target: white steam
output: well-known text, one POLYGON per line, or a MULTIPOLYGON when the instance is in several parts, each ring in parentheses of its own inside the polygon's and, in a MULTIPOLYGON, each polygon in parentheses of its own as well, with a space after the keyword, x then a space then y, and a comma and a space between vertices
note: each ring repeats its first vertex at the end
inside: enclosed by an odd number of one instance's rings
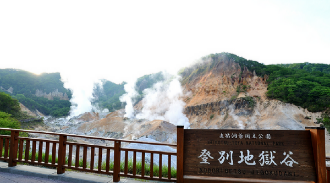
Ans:
POLYGON ((126 114, 125 113, 124 117, 133 118, 134 116, 134 105, 133 107, 134 102, 133 100, 138 94, 135 89, 135 86, 136 80, 129 82, 125 85, 124 86, 124 90, 127 92, 119 98, 121 102, 126 102, 125 110, 126 114))
POLYGON ((93 98, 93 92, 94 84, 98 82, 100 82, 100 80, 95 77, 92 76, 87 74, 80 74, 70 71, 66 72, 61 72, 61 76, 62 80, 64 83, 64 87, 71 90, 72 94, 72 99, 71 97, 70 101, 72 105, 70 110, 70 114, 69 118, 76 116, 83 113, 92 111, 93 107, 91 103, 91 99, 93 98))
POLYGON ((239 120, 239 117, 235 114, 234 113, 234 107, 235 106, 231 105, 230 104, 229 109, 230 110, 229 114, 234 120, 235 121, 239 124, 238 125, 239 129, 245 129, 245 126, 243 121, 239 120))
POLYGON ((143 107, 142 111, 135 116, 139 119, 157 120, 165 120, 175 125, 182 125, 186 128, 189 128, 190 124, 188 119, 183 113, 184 108, 186 104, 180 99, 184 96, 183 94, 181 85, 177 77, 168 82, 159 82, 155 84, 152 88, 146 89, 144 91, 145 96, 142 101, 143 107))

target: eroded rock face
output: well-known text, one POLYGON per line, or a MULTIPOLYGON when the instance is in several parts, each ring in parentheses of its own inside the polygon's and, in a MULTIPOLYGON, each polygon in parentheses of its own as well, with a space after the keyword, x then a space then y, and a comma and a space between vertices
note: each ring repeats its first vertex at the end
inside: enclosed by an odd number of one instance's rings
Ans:
POLYGON ((41 113, 37 110, 35 111, 31 111, 21 103, 19 103, 21 111, 24 112, 25 112, 29 115, 35 117, 45 117, 45 115, 41 113))
POLYGON ((257 76, 253 70, 253 72, 249 71, 245 66, 242 72, 240 65, 236 62, 224 59, 220 61, 211 71, 199 77, 188 83, 184 87, 184 91, 191 94, 190 96, 183 99, 186 102, 187 106, 194 106, 198 105, 226 100, 230 100, 234 97, 243 97, 241 96, 237 96, 237 88, 245 85, 245 92, 243 96, 250 96, 259 97, 264 99, 266 98, 265 93, 267 90, 267 85, 266 81, 268 78, 267 74, 263 78, 257 76))
POLYGON ((245 110, 249 111, 248 114, 251 114, 252 110, 249 106, 249 101, 248 101, 243 98, 239 98, 239 99, 230 100, 226 100, 197 105, 195 106, 187 106, 185 109, 185 114, 191 115, 195 115, 197 116, 202 115, 206 115, 210 113, 215 114, 219 114, 221 113, 228 108, 228 106, 233 104, 235 110, 245 109, 245 110))
POLYGON ((61 100, 69 100, 69 99, 66 93, 59 92, 58 89, 54 90, 54 91, 47 94, 47 93, 37 89, 35 95, 38 97, 43 97, 48 99, 49 100, 53 100, 55 96, 56 97, 59 98, 61 100))
POLYGON ((80 120, 86 122, 90 122, 98 120, 100 120, 100 118, 99 113, 95 112, 86 112, 78 118, 80 120))
MULTIPOLYGON (((186 107, 184 112, 188 118, 192 129, 251 129, 260 130, 264 129, 281 130, 304 130, 304 126, 319 126, 314 123, 321 113, 312 113, 293 105, 274 100, 268 100, 265 94, 267 90, 267 82, 268 76, 258 77, 254 71, 249 71, 246 67, 242 70, 238 63, 228 60, 223 60, 208 72, 184 85, 184 92, 191 94, 182 99, 186 102, 186 107), (236 87, 246 85, 245 90, 238 93, 236 87)), ((150 121, 138 119, 130 119, 124 118, 125 113, 123 109, 110 113, 105 118, 100 115, 89 113, 83 115, 78 119, 79 123, 74 124, 70 124, 66 127, 61 127, 62 132, 69 133, 133 140, 143 137, 147 137, 161 142, 176 143, 176 126, 165 121, 159 120, 150 121)), ((133 108, 140 110, 144 107, 141 101, 133 108)), ((326 140, 329 141, 328 135, 326 140)))
POLYGON ((12 94, 14 89, 11 87, 7 88, 9 89, 7 90, 1 86, 0 87, 1 90, 6 91, 12 94))
POLYGON ((242 70, 239 64, 231 60, 222 57, 214 68, 200 76, 195 78, 184 85, 184 91, 191 94, 183 99, 186 103, 185 113, 189 119, 192 129, 206 129, 210 128, 215 129, 271 129, 304 130, 305 126, 319 126, 314 123, 321 113, 312 113, 297 106, 285 103, 275 100, 268 100, 266 95, 268 84, 266 82, 269 76, 258 77, 254 71, 249 71, 245 66, 242 70))
POLYGON ((312 113, 302 108, 275 100, 263 100, 256 97, 247 99, 245 98, 240 98, 232 100, 227 100, 193 106, 186 106, 185 112, 191 124, 190 128, 202 128, 225 129, 268 129, 291 130, 304 130, 305 126, 319 126, 314 123, 321 113, 312 113))

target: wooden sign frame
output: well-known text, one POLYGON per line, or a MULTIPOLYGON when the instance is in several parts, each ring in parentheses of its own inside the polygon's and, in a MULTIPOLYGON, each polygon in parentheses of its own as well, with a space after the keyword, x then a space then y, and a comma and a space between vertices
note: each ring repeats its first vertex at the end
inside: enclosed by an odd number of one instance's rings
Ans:
MULTIPOLYGON (((188 139, 185 139, 185 131, 182 126, 178 126, 177 131, 177 182, 222 182, 294 182, 317 182, 322 183, 326 181, 325 153, 325 129, 321 127, 306 127, 306 130, 308 130, 310 135, 311 146, 310 152, 312 159, 314 156, 315 170, 315 174, 313 179, 308 181, 302 180, 295 180, 291 178, 293 180, 284 180, 262 179, 260 177, 254 178, 251 177, 249 178, 225 177, 209 176, 206 175, 200 176, 191 172, 187 173, 184 167, 187 169, 189 169, 191 165, 188 166, 189 162, 185 162, 189 153, 185 152, 185 141, 188 139)), ((214 142, 210 141, 210 143, 222 143, 220 142, 214 142)), ((209 130, 210 133, 213 130, 209 130)), ((186 132, 188 135, 189 131, 186 132)), ((186 145, 189 143, 188 140, 186 145)), ((287 131, 290 132, 290 130, 287 131)))

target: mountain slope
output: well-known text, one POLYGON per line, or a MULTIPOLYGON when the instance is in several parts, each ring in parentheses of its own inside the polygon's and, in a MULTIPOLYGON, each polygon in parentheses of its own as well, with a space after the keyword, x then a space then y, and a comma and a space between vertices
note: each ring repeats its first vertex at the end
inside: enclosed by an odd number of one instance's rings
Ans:
MULTIPOLYGON (((229 128, 252 129, 304 129, 304 126, 316 126, 315 122, 321 117, 321 112, 315 113, 302 107, 291 104, 281 98, 270 98, 268 94, 270 86, 274 82, 279 81, 274 77, 293 77, 293 75, 279 75, 278 72, 289 69, 278 66, 266 66, 254 61, 250 61, 232 54, 224 53, 207 56, 198 63, 181 71, 182 81, 186 93, 190 93, 189 96, 183 99, 186 103, 185 113, 189 119, 192 128, 229 128)), ((302 77, 297 77, 297 82, 302 77)))
MULTIPOLYGON (((105 109, 106 108, 111 112, 122 108, 125 106, 120 102, 119 98, 125 93, 124 86, 127 82, 124 82, 120 84, 116 84, 110 81, 103 79, 102 81, 101 79, 102 85, 102 86, 96 84, 94 87, 92 104, 94 105, 98 105, 101 109, 105 109)), ((136 90, 138 94, 135 98, 135 103, 137 103, 143 98, 144 94, 143 95, 143 90, 151 87, 156 83, 160 81, 164 80, 164 78, 161 72, 156 73, 152 74, 141 76, 143 77, 138 78, 135 84, 135 90, 136 90)))
POLYGON ((63 84, 65 84, 61 81, 61 77, 59 73, 44 73, 40 75, 36 75, 23 70, 11 69, 0 69, 0 90, 1 90, 11 95, 28 108, 33 111, 37 110, 42 113, 46 115, 51 115, 56 117, 63 116, 67 116, 70 110, 71 103, 69 101, 72 95, 70 90, 64 88, 63 84))
POLYGON ((324 64, 312 64, 306 63, 298 64, 264 65, 255 61, 246 60, 233 54, 225 53, 212 54, 204 58, 199 62, 192 66, 181 70, 182 84, 188 84, 186 88, 194 93, 196 90, 201 91, 205 88, 204 93, 215 92, 220 100, 222 98, 234 97, 236 91, 245 91, 258 90, 267 88, 267 97, 271 99, 276 99, 287 103, 291 103, 301 107, 306 108, 310 111, 315 112, 321 112, 330 107, 330 65, 324 64), (214 87, 218 85, 227 85, 227 87, 214 87), (208 85, 204 85, 206 80, 208 85))
POLYGON ((251 96, 266 98, 265 92, 267 91, 267 83, 268 75, 266 74, 262 77, 257 76, 256 72, 248 70, 247 67, 235 61, 225 53, 215 57, 205 57, 201 64, 198 63, 192 67, 184 69, 181 73, 183 83, 186 92, 190 92, 193 94, 184 99, 188 106, 196 105, 224 100, 234 99, 238 97, 245 96, 243 93, 247 93, 251 96))

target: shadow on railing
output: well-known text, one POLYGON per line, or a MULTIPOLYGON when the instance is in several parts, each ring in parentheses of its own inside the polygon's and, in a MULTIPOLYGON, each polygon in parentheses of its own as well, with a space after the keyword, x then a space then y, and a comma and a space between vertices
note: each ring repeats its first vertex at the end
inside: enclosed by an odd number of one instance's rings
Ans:
POLYGON ((122 148, 121 143, 135 143, 153 145, 162 145, 176 147, 177 145, 172 144, 148 142, 128 140, 123 140, 90 136, 37 131, 12 129, 6 128, 0 128, 2 130, 11 131, 11 135, 0 135, 0 160, 7 161, 9 167, 16 166, 18 162, 57 168, 57 173, 61 174, 65 173, 65 169, 70 169, 101 174, 113 175, 113 182, 119 182, 121 177, 126 177, 150 180, 156 180, 170 182, 176 182, 176 171, 172 168, 171 163, 172 156, 177 156, 176 152, 155 151, 138 149, 122 148), (113 142, 113 146, 96 145, 90 144, 67 141, 67 137, 91 139, 113 142), (20 137, 18 132, 37 133, 58 136, 58 140, 54 140, 38 138, 20 137), (163 166, 163 156, 168 159, 167 166, 163 166), (137 153, 141 154, 141 161, 137 161, 137 153), (151 161, 146 163, 146 153, 151 161), (157 155, 158 165, 154 162, 157 155), (79 155, 82 148, 82 156, 79 155), (128 158, 130 153, 131 159, 128 158), (105 153, 105 158, 102 157, 105 153))

